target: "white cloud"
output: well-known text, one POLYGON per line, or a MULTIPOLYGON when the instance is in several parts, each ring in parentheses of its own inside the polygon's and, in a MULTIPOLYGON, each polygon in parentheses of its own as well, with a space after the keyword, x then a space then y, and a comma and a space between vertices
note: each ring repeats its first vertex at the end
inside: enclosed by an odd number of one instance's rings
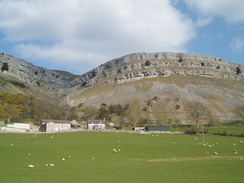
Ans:
POLYGON ((15 51, 26 58, 34 60, 46 60, 55 64, 67 65, 75 67, 77 73, 87 71, 112 58, 135 52, 181 51, 185 51, 185 44, 195 36, 193 23, 190 19, 182 14, 176 9, 172 5, 170 0, 115 0, 88 0, 74 0, 70 1, 64 0, 54 0, 50 1, 42 0, 2 0, 0 3, 0 31, 4 33, 4 37, 5 41, 16 43, 15 51))
POLYGON ((237 37, 233 38, 231 45, 232 51, 236 53, 240 52, 244 52, 244 36, 239 36, 241 37, 237 37))
POLYGON ((208 24, 212 21, 213 18, 209 16, 207 17, 201 17, 196 21, 196 25, 200 27, 204 26, 208 24))
POLYGON ((223 17, 227 22, 232 23, 243 23, 244 21, 244 10, 243 12, 244 6, 244 1, 242 0, 185 0, 186 4, 197 11, 201 16, 216 16, 223 17))

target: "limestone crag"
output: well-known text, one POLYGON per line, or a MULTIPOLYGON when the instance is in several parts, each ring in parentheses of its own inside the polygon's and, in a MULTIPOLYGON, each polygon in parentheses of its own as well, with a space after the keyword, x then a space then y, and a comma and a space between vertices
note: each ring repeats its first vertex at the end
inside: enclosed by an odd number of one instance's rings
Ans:
POLYGON ((184 53, 174 53, 167 52, 163 53, 137 53, 131 54, 115 59, 105 63, 94 69, 80 76, 80 86, 85 87, 92 86, 100 81, 105 78, 112 78, 107 82, 110 84, 117 84, 125 82, 147 78, 162 76, 169 76, 173 74, 178 75, 196 75, 208 77, 223 78, 239 79, 243 78, 243 74, 244 66, 239 64, 234 63, 221 59, 215 57, 196 54, 184 53))
POLYGON ((76 79, 78 77, 70 73, 62 71, 52 70, 41 67, 35 66, 32 64, 23 60, 14 57, 9 55, 2 54, 4 53, 0 54, 0 65, 3 65, 3 63, 7 63, 9 69, 4 71, 4 74, 17 79, 26 83, 34 85, 39 85, 59 87, 70 87, 79 84, 76 79))
POLYGON ((63 87, 70 88, 78 86, 81 87, 87 87, 92 86, 106 78, 106 83, 112 85, 147 78, 151 78, 160 76, 181 75, 196 75, 208 77, 239 79, 243 78, 244 66, 221 59, 215 57, 196 54, 184 53, 179 53, 164 52, 160 53, 135 53, 111 60, 84 74, 79 76, 63 71, 52 70, 36 66, 30 63, 12 56, 3 54, 0 54, 0 66, 4 63, 8 63, 9 70, 1 72, 8 76, 16 78, 19 80, 29 84, 40 86, 45 86, 49 88, 56 87, 63 87))

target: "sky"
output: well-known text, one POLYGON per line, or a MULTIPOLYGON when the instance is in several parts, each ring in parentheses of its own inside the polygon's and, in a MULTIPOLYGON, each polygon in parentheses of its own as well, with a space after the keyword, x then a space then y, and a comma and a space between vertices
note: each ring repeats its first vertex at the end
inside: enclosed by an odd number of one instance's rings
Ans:
POLYGON ((108 61, 131 53, 140 52, 171 52, 194 53, 213 56, 244 65, 244 0, 0 0, 0 52, 12 55, 30 62, 35 65, 51 69, 67 71, 75 74, 80 75, 108 61))

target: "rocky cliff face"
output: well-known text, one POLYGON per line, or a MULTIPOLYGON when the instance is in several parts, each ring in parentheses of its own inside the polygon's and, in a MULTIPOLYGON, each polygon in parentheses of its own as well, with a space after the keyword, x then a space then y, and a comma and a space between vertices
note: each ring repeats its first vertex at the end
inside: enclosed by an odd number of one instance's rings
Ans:
POLYGON ((231 120, 235 119, 234 112, 235 107, 243 105, 244 99, 244 66, 214 57, 196 54, 182 53, 134 53, 109 61, 82 75, 77 76, 67 72, 45 69, 9 55, 0 54, 0 91, 17 93, 20 92, 25 93, 49 100, 50 96, 56 99, 60 100, 73 106, 100 106, 103 102, 109 105, 118 104, 130 104, 133 113, 150 121, 166 121, 170 119, 187 123, 185 108, 185 102, 194 100, 199 101, 208 107, 211 112, 219 119, 224 120, 231 120), (157 100, 153 100, 156 96, 157 100), (7 83, 8 79, 11 82, 7 83))
POLYGON ((54 70, 50 70, 45 68, 39 67, 32 64, 23 60, 16 58, 12 56, 1 53, 0 56, 0 65, 2 68, 2 74, 9 77, 15 78, 26 83, 33 85, 51 87, 69 87, 74 86, 78 84, 76 80, 77 76, 67 72, 54 70), (4 63, 7 64, 8 70, 7 70, 2 67, 4 63))
POLYGON ((79 77, 80 81, 80 87, 86 87, 91 86, 95 84, 105 78, 112 78, 107 82, 110 84, 116 84, 135 80, 139 80, 145 78, 151 78, 160 76, 181 75, 196 75, 208 77, 220 78, 224 78, 239 79, 243 78, 243 74, 244 66, 239 64, 234 63, 221 59, 215 57, 196 54, 184 53, 134 53, 110 61, 105 63, 94 69, 86 73, 79 77))
POLYGON ((58 87, 75 87, 73 86, 87 87, 92 86, 104 79, 109 78, 106 82, 112 85, 146 78, 152 78, 160 76, 181 75, 196 75, 208 77, 221 78, 241 79, 244 75, 244 66, 221 59, 215 57, 196 54, 184 53, 169 53, 135 53, 111 60, 88 72, 80 76, 77 76, 67 72, 62 71, 50 70, 45 68, 34 66, 33 64, 9 55, 0 54, 0 67, 3 63, 7 63, 9 67, 9 72, 4 73, 10 76, 15 77, 24 82, 31 84, 58 87))

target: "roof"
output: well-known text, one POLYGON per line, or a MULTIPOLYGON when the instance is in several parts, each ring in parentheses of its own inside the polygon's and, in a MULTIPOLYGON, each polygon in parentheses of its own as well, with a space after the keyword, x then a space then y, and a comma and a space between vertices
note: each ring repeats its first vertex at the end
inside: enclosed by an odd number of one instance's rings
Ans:
POLYGON ((88 125, 89 124, 93 124, 91 123, 96 124, 101 124, 99 123, 105 124, 107 122, 103 120, 87 120, 88 125))
POLYGON ((71 124, 71 121, 63 120, 59 120, 45 119, 41 119, 41 123, 47 123, 51 122, 56 123, 62 123, 71 124))

